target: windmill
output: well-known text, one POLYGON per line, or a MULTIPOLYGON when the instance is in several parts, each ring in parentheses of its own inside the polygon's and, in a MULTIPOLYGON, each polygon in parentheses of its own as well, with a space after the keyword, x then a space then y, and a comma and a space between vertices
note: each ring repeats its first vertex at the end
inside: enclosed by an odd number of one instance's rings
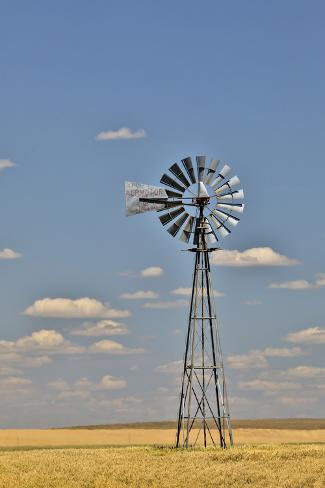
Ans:
POLYGON ((159 219, 162 224, 173 237, 178 236, 182 242, 192 245, 187 251, 194 253, 194 265, 182 375, 181 389, 179 402, 176 441, 176 447, 187 447, 200 444, 218 446, 225 448, 233 445, 233 441, 218 323, 211 277, 210 262, 209 256, 211 252, 219 252, 218 241, 231 233, 231 228, 237 225, 244 208, 243 200, 244 194, 242 189, 237 189, 240 181, 237 176, 230 177, 231 168, 226 164, 218 171, 220 161, 213 158, 207 167, 206 156, 196 156, 196 172, 189 156, 181 161, 185 172, 177 162, 169 168, 169 173, 164 173, 159 181, 165 186, 160 187, 129 182, 125 182, 126 214, 132 215, 154 210, 159 213, 159 219))

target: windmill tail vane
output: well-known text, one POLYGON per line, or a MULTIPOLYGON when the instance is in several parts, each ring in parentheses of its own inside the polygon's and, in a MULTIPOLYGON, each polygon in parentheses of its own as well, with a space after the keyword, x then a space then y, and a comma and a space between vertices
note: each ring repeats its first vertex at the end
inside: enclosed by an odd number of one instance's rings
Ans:
POLYGON ((219 328, 212 284, 209 254, 219 249, 210 245, 218 245, 219 240, 230 234, 233 227, 237 226, 244 209, 244 193, 242 189, 236 189, 241 182, 237 176, 230 177, 231 168, 226 164, 219 170, 220 161, 213 158, 207 166, 205 156, 196 156, 196 168, 194 168, 191 157, 187 157, 182 160, 183 171, 178 163, 174 163, 169 169, 169 173, 164 173, 159 181, 165 186, 161 187, 129 182, 125 182, 126 215, 130 216, 150 211, 158 211, 160 222, 173 237, 178 236, 181 241, 194 246, 187 250, 194 253, 194 264, 190 303, 187 323, 186 344, 183 365, 176 434, 176 447, 188 447, 198 445, 227 447, 233 445, 233 440, 223 362, 219 334, 219 328))

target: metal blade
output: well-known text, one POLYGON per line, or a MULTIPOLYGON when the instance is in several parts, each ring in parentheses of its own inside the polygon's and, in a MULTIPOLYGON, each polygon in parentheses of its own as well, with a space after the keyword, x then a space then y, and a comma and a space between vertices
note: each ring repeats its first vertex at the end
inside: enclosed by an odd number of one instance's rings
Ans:
POLYGON ((224 224, 224 222, 226 222, 233 226, 236 226, 240 220, 240 219, 227 213, 226 212, 215 209, 213 212, 213 214, 221 218, 224 224))
POLYGON ((236 175, 226 182, 221 186, 215 190, 215 193, 216 195, 221 194, 225 192, 228 192, 229 188, 231 191, 236 185, 240 184, 240 180, 236 175))
POLYGON ((216 188, 226 177, 231 171, 231 167, 226 164, 219 173, 218 176, 215 181, 211 184, 212 188, 216 188))
POLYGON ((184 227, 180 237, 180 240, 187 243, 189 242, 192 232, 193 225, 195 219, 191 215, 184 227))
POLYGON ((185 169, 190 179, 192 184, 196 183, 196 180, 194 171, 191 159, 192 158, 188 157, 181 160, 185 169))
POLYGON ((209 244, 213 244, 217 242, 218 240, 218 239, 209 222, 208 218, 205 218, 206 232, 205 231, 206 240, 207 240, 209 244))
POLYGON ((221 236, 224 237, 231 233, 231 231, 217 218, 214 214, 210 214, 209 217, 211 218, 212 222, 217 229, 221 236))
POLYGON ((174 163, 169 169, 183 184, 187 189, 190 185, 190 183, 187 179, 177 163, 174 163))
POLYGON ((178 198, 182 198, 182 194, 177 192, 175 192, 167 189, 165 190, 168 197, 178 198))
POLYGON ((198 175, 198 179, 201 183, 204 180, 205 164, 206 157, 204 156, 196 156, 197 168, 198 175))
POLYGON ((185 188, 178 183, 172 178, 168 175, 164 173, 160 180, 160 182, 177 190, 183 193, 184 193, 185 189, 185 188))
POLYGON ((167 194, 164 188, 134 182, 130 182, 126 181, 125 184, 125 199, 126 215, 129 216, 139 214, 144 212, 162 209, 165 207, 160 204, 153 202, 141 202, 140 199, 144 197, 151 198, 158 198, 163 199, 167 198, 167 194))
POLYGON ((218 200, 236 200, 243 199, 244 197, 244 193, 242 189, 240 190, 234 191, 224 195, 218 196, 218 200))
POLYGON ((231 212, 235 211, 233 212, 243 213, 245 205, 244 204, 240 204, 228 203, 224 202, 226 203, 219 203, 217 204, 216 209, 220 209, 219 208, 227 210, 231 212))
POLYGON ((207 176, 205 180, 206 185, 207 184, 210 184, 215 174, 216 170, 217 167, 220 161, 221 160, 212 159, 209 167, 207 171, 207 176))
POLYGON ((189 216, 189 214, 185 212, 185 213, 181 215, 181 217, 168 228, 167 231, 168 232, 174 237, 175 237, 181 228, 182 226, 189 216))
POLYGON ((164 226, 170 222, 174 219, 179 215, 185 212, 184 207, 182 207, 178 209, 167 213, 159 217, 159 219, 161 222, 163 226, 164 226))

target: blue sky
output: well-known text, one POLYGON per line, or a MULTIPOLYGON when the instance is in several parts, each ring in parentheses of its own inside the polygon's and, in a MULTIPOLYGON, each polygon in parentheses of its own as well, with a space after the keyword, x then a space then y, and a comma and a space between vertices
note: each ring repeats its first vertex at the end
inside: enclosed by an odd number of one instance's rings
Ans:
POLYGON ((172 164, 187 155, 205 154, 229 163, 242 180, 247 204, 241 225, 221 244, 242 262, 248 249, 250 266, 213 266, 215 288, 225 295, 217 299, 233 417, 322 416, 324 403, 325 287, 323 198, 324 188, 325 69, 323 60, 325 11, 324 2, 290 1, 118 2, 2 1, 0 8, 0 188, 1 210, 0 265, 0 386, 4 400, 0 413, 1 425, 13 427, 174 418, 177 410, 179 361, 183 354, 188 297, 172 293, 174 289, 190 287, 192 256, 179 251, 185 247, 163 230, 155 213, 125 218, 123 188, 125 179, 158 185, 161 174, 172 164), (101 140, 95 138, 100 133, 126 128, 145 131, 145 138, 101 140), (120 295, 141 291, 149 292, 157 298, 129 299, 120 295), (151 267, 159 268, 144 278, 140 272, 151 267))

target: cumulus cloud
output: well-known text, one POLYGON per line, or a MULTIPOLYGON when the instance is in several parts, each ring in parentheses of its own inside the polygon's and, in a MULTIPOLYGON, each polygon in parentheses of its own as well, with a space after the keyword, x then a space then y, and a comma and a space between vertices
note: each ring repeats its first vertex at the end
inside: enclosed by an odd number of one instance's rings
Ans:
POLYGON ((0 259, 5 260, 9 260, 16 259, 22 257, 22 254, 12 250, 13 249, 7 248, 2 249, 4 250, 0 250, 0 259))
POLYGON ((142 139, 146 137, 147 135, 145 130, 144 129, 140 129, 135 131, 133 131, 129 128, 125 127, 123 127, 119 129, 114 131, 114 130, 103 131, 98 134, 97 133, 96 140, 100 141, 117 140, 138 139, 142 139))
MULTIPOLYGON (((15 354, 33 352, 44 352, 54 354, 54 353, 63 354, 74 354, 84 352, 84 347, 74 345, 64 339, 61 333, 54 330, 41 329, 43 330, 35 331, 29 336, 24 336, 14 341, 0 340, 0 345, 1 359, 3 362, 5 353, 10 356, 11 353, 15 358, 15 354)), ((47 362, 47 358, 41 357, 36 359, 41 365, 47 362)))
MULTIPOLYGON (((179 287, 171 291, 171 295, 172 294, 179 296, 190 296, 192 292, 192 288, 183 287, 179 287)), ((221 297, 225 296, 225 294, 216 290, 213 290, 213 295, 216 297, 221 297)))
POLYGON ((139 291, 122 293, 120 296, 120 298, 132 300, 155 299, 159 297, 158 293, 155 292, 150 290, 146 291, 140 290, 139 291))
POLYGON ((320 288, 325 286, 325 273, 317 273, 314 281, 300 280, 295 280, 278 283, 271 283, 268 288, 279 289, 302 290, 311 289, 315 289, 320 288))
POLYGON ((29 385, 33 382, 31 380, 26 378, 14 376, 8 376, 10 377, 0 379, 0 385, 4 387, 17 387, 29 385))
POLYGON ((301 365, 293 368, 288 369, 287 371, 283 372, 283 375, 288 376, 302 378, 314 378, 325 377, 325 368, 323 367, 319 367, 305 366, 301 365))
POLYGON ((125 335, 129 333, 127 326, 121 323, 109 319, 105 319, 97 322, 85 322, 79 327, 75 329, 71 329, 70 332, 71 335, 92 337, 99 336, 106 336, 125 335))
POLYGON ((15 167, 16 165, 15 163, 8 159, 0 159, 0 171, 2 171, 4 169, 15 167))
POLYGON ((241 267, 288 266, 300 264, 298 260, 282 255, 275 251, 269 247, 261 247, 257 248, 253 248, 242 251, 236 250, 220 250, 212 254, 211 259, 211 264, 222 266, 241 267))
POLYGON ((269 392, 274 392, 284 390, 295 390, 301 387, 299 384, 292 382, 278 382, 259 379, 253 380, 241 382, 240 381, 238 385, 240 389, 253 390, 269 392))
POLYGON ((303 329, 299 331, 290 333, 285 336, 285 340, 289 342, 297 343, 316 344, 325 344, 325 328, 317 327, 313 327, 309 328, 303 329))
POLYGON ((145 303, 143 304, 143 308, 150 309, 167 309, 184 307, 184 306, 188 305, 188 301, 179 299, 180 300, 167 301, 151 302, 145 303))
POLYGON ((55 298, 45 298, 36 301, 24 311, 24 315, 51 318, 90 318, 94 317, 107 318, 113 318, 128 317, 131 315, 129 311, 125 310, 118 310, 111 308, 109 304, 105 303, 105 304, 93 298, 84 297, 79 299, 55 298))
POLYGON ((183 362, 181 361, 175 361, 165 364, 159 366, 154 369, 155 372, 168 373, 173 373, 171 374, 178 373, 176 374, 180 373, 183 366, 183 362))
POLYGON ((304 354, 300 347, 294 347, 292 348, 266 348, 263 350, 250 350, 247 354, 233 355, 229 355, 227 359, 229 367, 235 369, 251 369, 255 368, 259 369, 268 367, 267 357, 293 357, 300 356, 304 354))
POLYGON ((118 342, 106 339, 97 342, 91 345, 89 349, 90 353, 103 353, 117 355, 139 354, 144 352, 144 349, 140 348, 129 348, 118 342))
POLYGON ((73 383, 69 383, 61 378, 55 380, 48 383, 48 387, 57 391, 61 392, 65 392, 68 394, 64 397, 71 396, 83 396, 81 392, 89 391, 116 390, 123 389, 128 385, 125 379, 112 376, 108 374, 103 376, 98 383, 90 381, 89 379, 85 377, 81 378, 73 383))
POLYGON ((152 266, 144 269, 140 272, 140 276, 143 278, 159 277, 160 276, 163 274, 163 270, 161 267, 157 266, 152 266))

